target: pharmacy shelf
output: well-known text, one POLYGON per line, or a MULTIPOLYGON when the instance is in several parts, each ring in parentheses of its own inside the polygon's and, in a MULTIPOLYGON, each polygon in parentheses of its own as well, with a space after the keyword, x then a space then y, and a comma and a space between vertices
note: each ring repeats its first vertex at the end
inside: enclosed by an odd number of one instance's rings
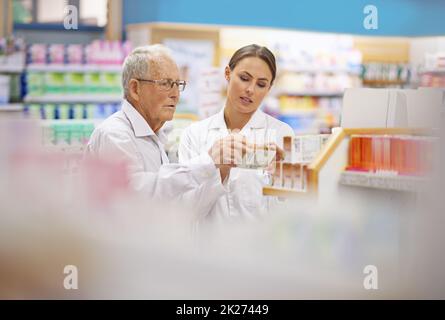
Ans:
POLYGON ((343 96, 344 92, 342 91, 295 91, 281 90, 277 90, 277 91, 274 96, 302 96, 323 97, 339 97, 343 96))
POLYGON ((26 103, 118 103, 122 101, 122 95, 98 94, 92 94, 88 95, 80 94, 47 94, 40 96, 26 96, 24 99, 26 103))
POLYGON ((379 189, 401 191, 406 191, 415 192, 421 190, 424 185, 427 181, 427 179, 423 177, 419 177, 396 175, 389 175, 372 173, 366 172, 362 172, 344 171, 340 177, 340 183, 344 185, 364 187, 379 189))
POLYGON ((62 119, 55 119, 51 120, 41 120, 39 121, 39 125, 44 128, 49 128, 55 126, 61 125, 64 126, 85 125, 94 125, 94 127, 96 127, 102 123, 105 119, 62 119))
POLYGON ((22 73, 24 70, 24 66, 10 65, 0 65, 0 73, 22 73))
POLYGON ((419 69, 418 74, 444 74, 445 76, 445 68, 421 68, 423 69, 419 69))
POLYGON ((299 73, 321 73, 342 74, 359 75, 361 72, 361 67, 355 69, 343 67, 322 67, 315 66, 311 67, 289 67, 285 68, 285 71, 287 71, 299 73))
POLYGON ((293 109, 289 108, 285 108, 287 109, 283 109, 280 113, 281 116, 294 116, 296 115, 301 116, 308 115, 306 116, 313 115, 319 113, 319 109, 317 108, 309 109, 308 107, 307 109, 301 108, 295 108, 293 109))
POLYGON ((280 188, 269 186, 265 186, 267 187, 263 187, 263 195, 271 196, 284 197, 288 198, 289 197, 299 197, 303 196, 306 197, 309 193, 306 191, 293 189, 285 188, 280 188))
POLYGON ((409 84, 409 82, 402 80, 385 80, 381 79, 377 80, 369 80, 363 79, 362 83, 363 83, 364 86, 368 85, 373 86, 382 86, 401 85, 405 85, 409 84))
POLYGON ((101 65, 85 64, 81 65, 69 64, 66 65, 62 64, 30 64, 26 67, 27 71, 42 72, 76 72, 80 73, 91 72, 122 72, 122 65, 101 65))
POLYGON ((0 111, 23 111, 23 104, 19 103, 9 103, 5 104, 0 104, 0 111))
POLYGON ((19 111, 23 111, 24 107, 23 104, 19 103, 14 103, 10 104, 0 104, 0 113, 1 111, 14 112, 19 111))

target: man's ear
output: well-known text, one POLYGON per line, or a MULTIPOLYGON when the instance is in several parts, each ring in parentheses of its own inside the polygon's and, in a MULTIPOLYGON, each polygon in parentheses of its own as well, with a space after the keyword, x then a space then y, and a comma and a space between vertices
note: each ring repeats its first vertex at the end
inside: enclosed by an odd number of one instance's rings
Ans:
POLYGON ((226 66, 225 69, 225 77, 228 82, 230 79, 230 75, 231 71, 229 66, 226 66))
POLYGON ((140 89, 139 83, 137 80, 133 79, 131 79, 129 83, 129 93, 133 100, 138 101, 139 101, 139 97, 140 89))

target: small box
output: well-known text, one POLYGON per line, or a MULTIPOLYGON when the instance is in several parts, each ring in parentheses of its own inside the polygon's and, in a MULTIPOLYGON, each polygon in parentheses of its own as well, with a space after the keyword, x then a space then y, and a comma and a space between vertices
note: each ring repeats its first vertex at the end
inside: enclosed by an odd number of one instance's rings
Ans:
POLYGON ((284 136, 283 139, 284 163, 292 163, 296 162, 295 155, 295 151, 294 138, 291 136, 284 136))
POLYGON ((283 163, 281 162, 276 162, 275 169, 272 176, 272 185, 273 187, 282 188, 283 184, 283 163))
POLYGON ((64 64, 65 62, 65 46, 62 44, 52 44, 48 46, 48 49, 49 63, 54 64, 64 64))
POLYGON ((292 188, 301 191, 305 190, 305 183, 304 166, 301 164, 292 164, 292 188))
POLYGON ((292 172, 292 164, 290 163, 283 163, 282 171, 283 183, 283 188, 290 189, 291 189, 293 184, 292 177, 293 179, 292 172))

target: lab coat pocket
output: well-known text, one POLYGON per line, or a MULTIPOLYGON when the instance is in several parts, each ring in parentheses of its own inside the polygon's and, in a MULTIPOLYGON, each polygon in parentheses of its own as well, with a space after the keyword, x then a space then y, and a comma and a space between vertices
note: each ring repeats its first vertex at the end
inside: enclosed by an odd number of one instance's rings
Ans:
POLYGON ((262 192, 263 182, 262 175, 256 170, 243 169, 235 168, 237 169, 232 169, 231 176, 233 172, 233 176, 231 178, 231 189, 234 199, 234 205, 239 206, 240 209, 245 208, 250 210, 252 214, 254 214, 253 210, 257 211, 262 209, 262 202, 263 197, 262 192))

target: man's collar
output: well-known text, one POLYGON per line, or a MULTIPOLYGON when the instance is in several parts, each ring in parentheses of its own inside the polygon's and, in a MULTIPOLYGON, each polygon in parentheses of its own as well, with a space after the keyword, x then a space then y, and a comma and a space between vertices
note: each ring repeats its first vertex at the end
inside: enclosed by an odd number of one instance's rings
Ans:
MULTIPOLYGON (((147 122, 137 110, 124 98, 122 105, 122 110, 129 120, 132 126, 134 133, 136 137, 142 137, 156 135, 152 128, 151 128, 147 122)), ((160 128, 157 135, 161 142, 164 143, 168 140, 164 132, 160 128)))

